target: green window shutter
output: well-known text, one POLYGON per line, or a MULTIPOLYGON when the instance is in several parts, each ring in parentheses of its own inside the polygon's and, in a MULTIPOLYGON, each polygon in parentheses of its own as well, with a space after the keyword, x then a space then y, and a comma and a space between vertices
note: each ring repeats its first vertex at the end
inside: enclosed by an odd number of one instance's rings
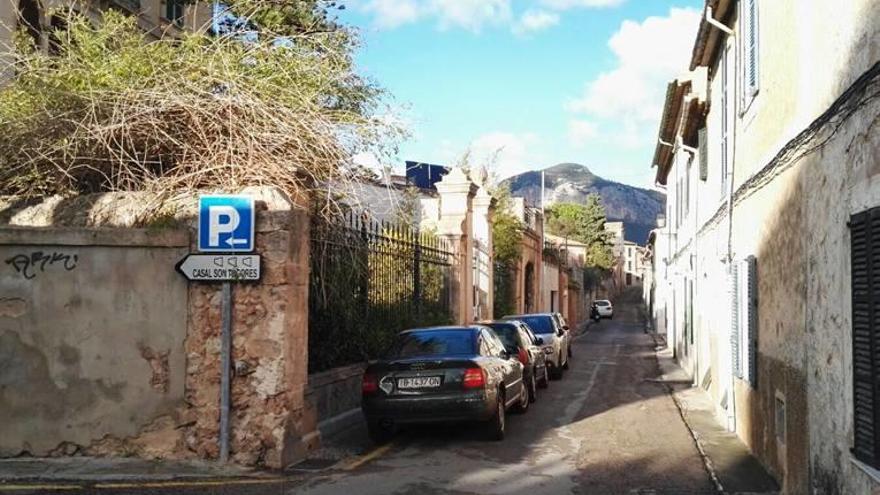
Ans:
POLYGON ((701 181, 706 181, 708 177, 708 151, 707 132, 707 128, 705 127, 698 130, 698 141, 699 163, 699 177, 701 181))

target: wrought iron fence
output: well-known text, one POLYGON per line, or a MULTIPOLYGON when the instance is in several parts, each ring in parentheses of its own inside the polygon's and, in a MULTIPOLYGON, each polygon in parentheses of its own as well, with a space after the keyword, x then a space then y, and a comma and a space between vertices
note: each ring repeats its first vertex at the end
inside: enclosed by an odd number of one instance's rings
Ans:
POLYGON ((446 240, 426 232, 418 232, 406 227, 373 220, 351 213, 329 220, 313 215, 311 242, 309 312, 309 372, 316 372, 376 357, 387 348, 393 336, 403 328, 450 323, 450 287, 452 276, 452 249, 446 240))

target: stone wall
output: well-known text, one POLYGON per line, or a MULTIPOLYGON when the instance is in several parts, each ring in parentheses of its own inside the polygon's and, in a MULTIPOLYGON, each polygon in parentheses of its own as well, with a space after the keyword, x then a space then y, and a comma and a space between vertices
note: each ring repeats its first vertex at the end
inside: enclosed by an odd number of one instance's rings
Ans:
MULTIPOLYGON (((10 200, 0 205, 0 223, 17 226, 0 231, 0 251, 5 259, 24 253, 40 265, 6 263, 0 269, 19 271, 0 278, 0 337, 6 345, 0 346, 0 408, 21 412, 0 426, 0 455, 15 455, 25 451, 35 455, 83 453, 97 455, 136 455, 149 458, 215 458, 218 453, 219 407, 220 287, 212 284, 189 284, 174 271, 174 264, 194 247, 196 197, 166 201, 144 194, 102 194, 71 198, 53 198, 37 203, 10 200), (45 401, 47 410, 65 409, 57 418, 26 418, 23 411, 39 411, 42 404, 26 403, 22 390, 44 384, 29 400, 45 401), (52 387, 84 393, 51 402, 52 387), (52 255, 44 267, 36 252, 52 255), (19 352, 4 352, 14 346, 19 352)), ((243 191, 255 197, 258 208, 256 250, 264 258, 260 283, 235 285, 233 313, 231 458, 240 464, 281 467, 298 458, 317 441, 315 415, 306 405, 309 217, 302 198, 290 198, 276 190, 265 188, 243 191)))

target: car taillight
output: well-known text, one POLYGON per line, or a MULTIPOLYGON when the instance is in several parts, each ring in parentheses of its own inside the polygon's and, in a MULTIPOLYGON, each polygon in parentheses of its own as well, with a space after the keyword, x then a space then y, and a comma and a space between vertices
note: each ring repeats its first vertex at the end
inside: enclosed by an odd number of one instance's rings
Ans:
POLYGON ((520 348, 518 352, 518 359, 523 365, 528 364, 529 358, 528 354, 525 349, 521 348, 520 348))
POLYGON ((470 368, 465 371, 463 378, 463 386, 468 389, 473 388, 479 388, 484 387, 486 382, 485 371, 481 368, 470 368))
POLYGON ((378 389, 378 381, 375 375, 367 373, 364 373, 362 380, 362 394, 370 394, 375 393, 378 389))

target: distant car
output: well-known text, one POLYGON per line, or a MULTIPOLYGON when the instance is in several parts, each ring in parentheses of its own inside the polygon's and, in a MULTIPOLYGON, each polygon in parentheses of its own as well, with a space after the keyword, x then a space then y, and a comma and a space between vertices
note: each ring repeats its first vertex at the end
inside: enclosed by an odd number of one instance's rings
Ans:
POLYGON ((600 318, 604 318, 613 319, 613 306, 611 302, 607 300, 596 300, 594 303, 595 306, 600 318))
POLYGON ((504 438, 506 424, 505 418, 507 409, 514 407, 523 412, 529 407, 529 394, 523 380, 523 364, 509 354, 495 332, 484 325, 423 328, 401 332, 396 338, 385 358, 371 364, 366 368, 362 381, 362 408, 371 438, 378 443, 388 442, 398 425, 409 424, 481 421, 486 423, 488 436, 496 441, 504 438))
POLYGON ((529 393, 529 398, 532 403, 537 399, 537 387, 545 388, 549 383, 549 370, 547 369, 545 357, 542 349, 543 339, 534 335, 525 323, 516 320, 507 320, 483 323, 492 329, 501 340, 509 354, 516 357, 524 366, 523 378, 529 393))
POLYGON ((543 340, 543 350, 550 373, 551 378, 556 379, 562 378, 563 372, 568 366, 568 349, 570 342, 566 331, 558 322, 552 313, 541 313, 537 314, 513 315, 505 316, 503 320, 518 320, 524 322, 534 333, 543 340))

